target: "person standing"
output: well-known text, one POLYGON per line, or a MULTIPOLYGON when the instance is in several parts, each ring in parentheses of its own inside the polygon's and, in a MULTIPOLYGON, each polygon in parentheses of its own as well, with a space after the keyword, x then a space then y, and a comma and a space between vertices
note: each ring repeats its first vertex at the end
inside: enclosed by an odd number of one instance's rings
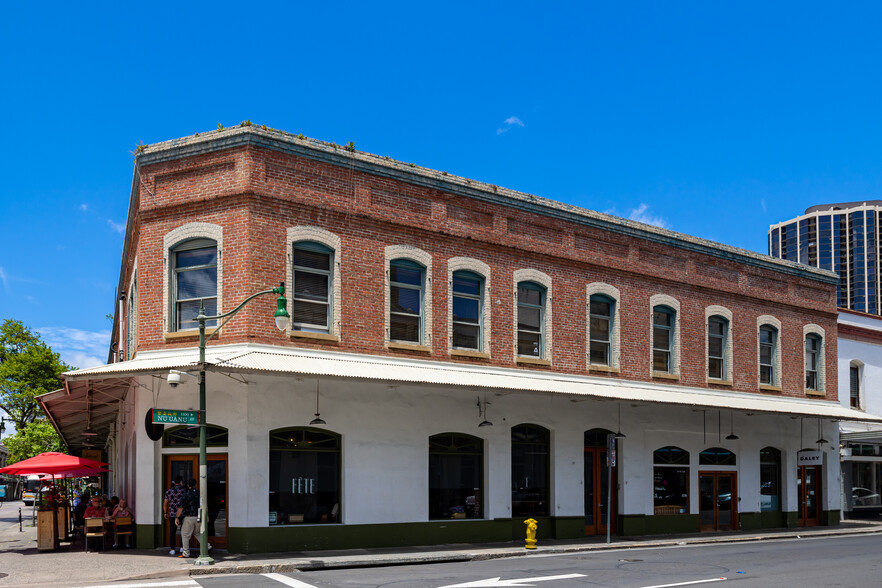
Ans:
POLYGON ((175 555, 176 539, 180 531, 179 526, 175 520, 178 511, 181 506, 185 490, 182 476, 178 476, 173 481, 171 486, 166 492, 164 497, 163 510, 169 529, 169 537, 170 555, 175 555))
MULTIPOLYGON (((187 488, 184 494, 181 507, 177 509, 176 518, 176 523, 181 526, 182 547, 183 552, 179 557, 186 558, 190 558, 190 539, 195 535, 201 546, 201 533, 196 532, 200 523, 199 519, 200 497, 196 479, 191 478, 187 484, 187 488)), ((213 549, 209 543, 208 550, 213 549)))

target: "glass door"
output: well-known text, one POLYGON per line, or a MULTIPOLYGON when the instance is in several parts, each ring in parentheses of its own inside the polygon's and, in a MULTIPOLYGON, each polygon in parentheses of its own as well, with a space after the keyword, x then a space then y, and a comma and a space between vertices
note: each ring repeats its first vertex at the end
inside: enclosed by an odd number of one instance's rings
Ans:
MULTIPOLYGON (((609 469, 607 463, 607 448, 584 447, 584 489, 585 535, 607 534, 607 516, 609 516, 612 525, 610 532, 615 533, 615 500, 612 501, 612 513, 607 514, 607 504, 610 499, 609 484, 609 469)), ((613 484, 615 484, 615 468, 613 468, 613 484)))
MULTIPOLYGON (((227 454, 209 454, 207 467, 208 505, 208 528, 209 542, 213 547, 222 548, 227 548, 227 454)), ((172 481, 178 476, 182 477, 185 483, 192 478, 198 479, 198 455, 165 455, 165 477, 163 489, 167 489, 172 481)), ((198 543, 195 538, 191 540, 191 547, 198 549, 198 543)), ((166 538, 169 532, 166 526, 164 533, 166 538)))
POLYGON ((799 526, 816 526, 820 524, 820 493, 821 489, 820 478, 821 469, 820 466, 798 466, 797 480, 799 501, 799 526))
POLYGON ((704 532, 737 530, 737 493, 736 472, 699 472, 699 503, 700 531, 704 532))

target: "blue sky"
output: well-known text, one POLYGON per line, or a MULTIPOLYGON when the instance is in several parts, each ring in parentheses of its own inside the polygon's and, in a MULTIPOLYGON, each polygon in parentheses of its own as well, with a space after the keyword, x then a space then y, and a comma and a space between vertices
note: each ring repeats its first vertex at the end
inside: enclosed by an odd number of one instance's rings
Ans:
POLYGON ((765 253, 767 225, 795 216, 814 203, 879 198, 882 193, 879 24, 882 4, 789 2, 368 3, 218 2, 75 4, 6 2, 0 14, 0 112, 5 116, 0 151, 0 319, 15 318, 38 330, 68 362, 81 368, 105 360, 114 301, 132 173, 132 150, 140 140, 148 144, 249 120, 327 141, 352 142, 360 149, 765 253))

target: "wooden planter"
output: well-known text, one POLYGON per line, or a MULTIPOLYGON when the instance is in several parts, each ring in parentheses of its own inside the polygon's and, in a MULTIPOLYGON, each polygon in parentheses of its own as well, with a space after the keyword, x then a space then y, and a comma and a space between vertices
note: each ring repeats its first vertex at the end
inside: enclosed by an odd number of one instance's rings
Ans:
POLYGON ((50 511, 38 511, 37 516, 37 548, 41 551, 45 551, 56 550, 58 546, 58 533, 57 512, 54 510, 50 511))
POLYGON ((57 509, 57 535, 59 540, 66 540, 69 533, 68 525, 69 517, 69 507, 65 506, 59 506, 57 509))

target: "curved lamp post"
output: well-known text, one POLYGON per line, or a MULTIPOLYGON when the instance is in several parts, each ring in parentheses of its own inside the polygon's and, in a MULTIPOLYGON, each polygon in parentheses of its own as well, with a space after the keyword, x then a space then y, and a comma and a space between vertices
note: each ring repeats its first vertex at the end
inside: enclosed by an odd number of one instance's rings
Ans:
POLYGON ((211 565, 215 560, 208 555, 207 521, 208 517, 207 496, 207 436, 205 366, 205 354, 207 341, 216 336, 227 322, 250 301, 259 296, 267 294, 278 294, 277 309, 274 315, 276 326, 280 331, 284 331, 288 325, 290 316, 287 310, 287 301, 284 295, 286 286, 281 282, 279 287, 259 292, 250 296, 231 311, 213 316, 205 316, 204 299, 200 303, 200 309, 196 319, 199 326, 199 399, 200 403, 199 416, 199 455, 200 521, 200 555, 195 561, 195 565, 211 565), (226 318, 214 331, 210 336, 206 337, 205 331, 206 321, 226 318))

